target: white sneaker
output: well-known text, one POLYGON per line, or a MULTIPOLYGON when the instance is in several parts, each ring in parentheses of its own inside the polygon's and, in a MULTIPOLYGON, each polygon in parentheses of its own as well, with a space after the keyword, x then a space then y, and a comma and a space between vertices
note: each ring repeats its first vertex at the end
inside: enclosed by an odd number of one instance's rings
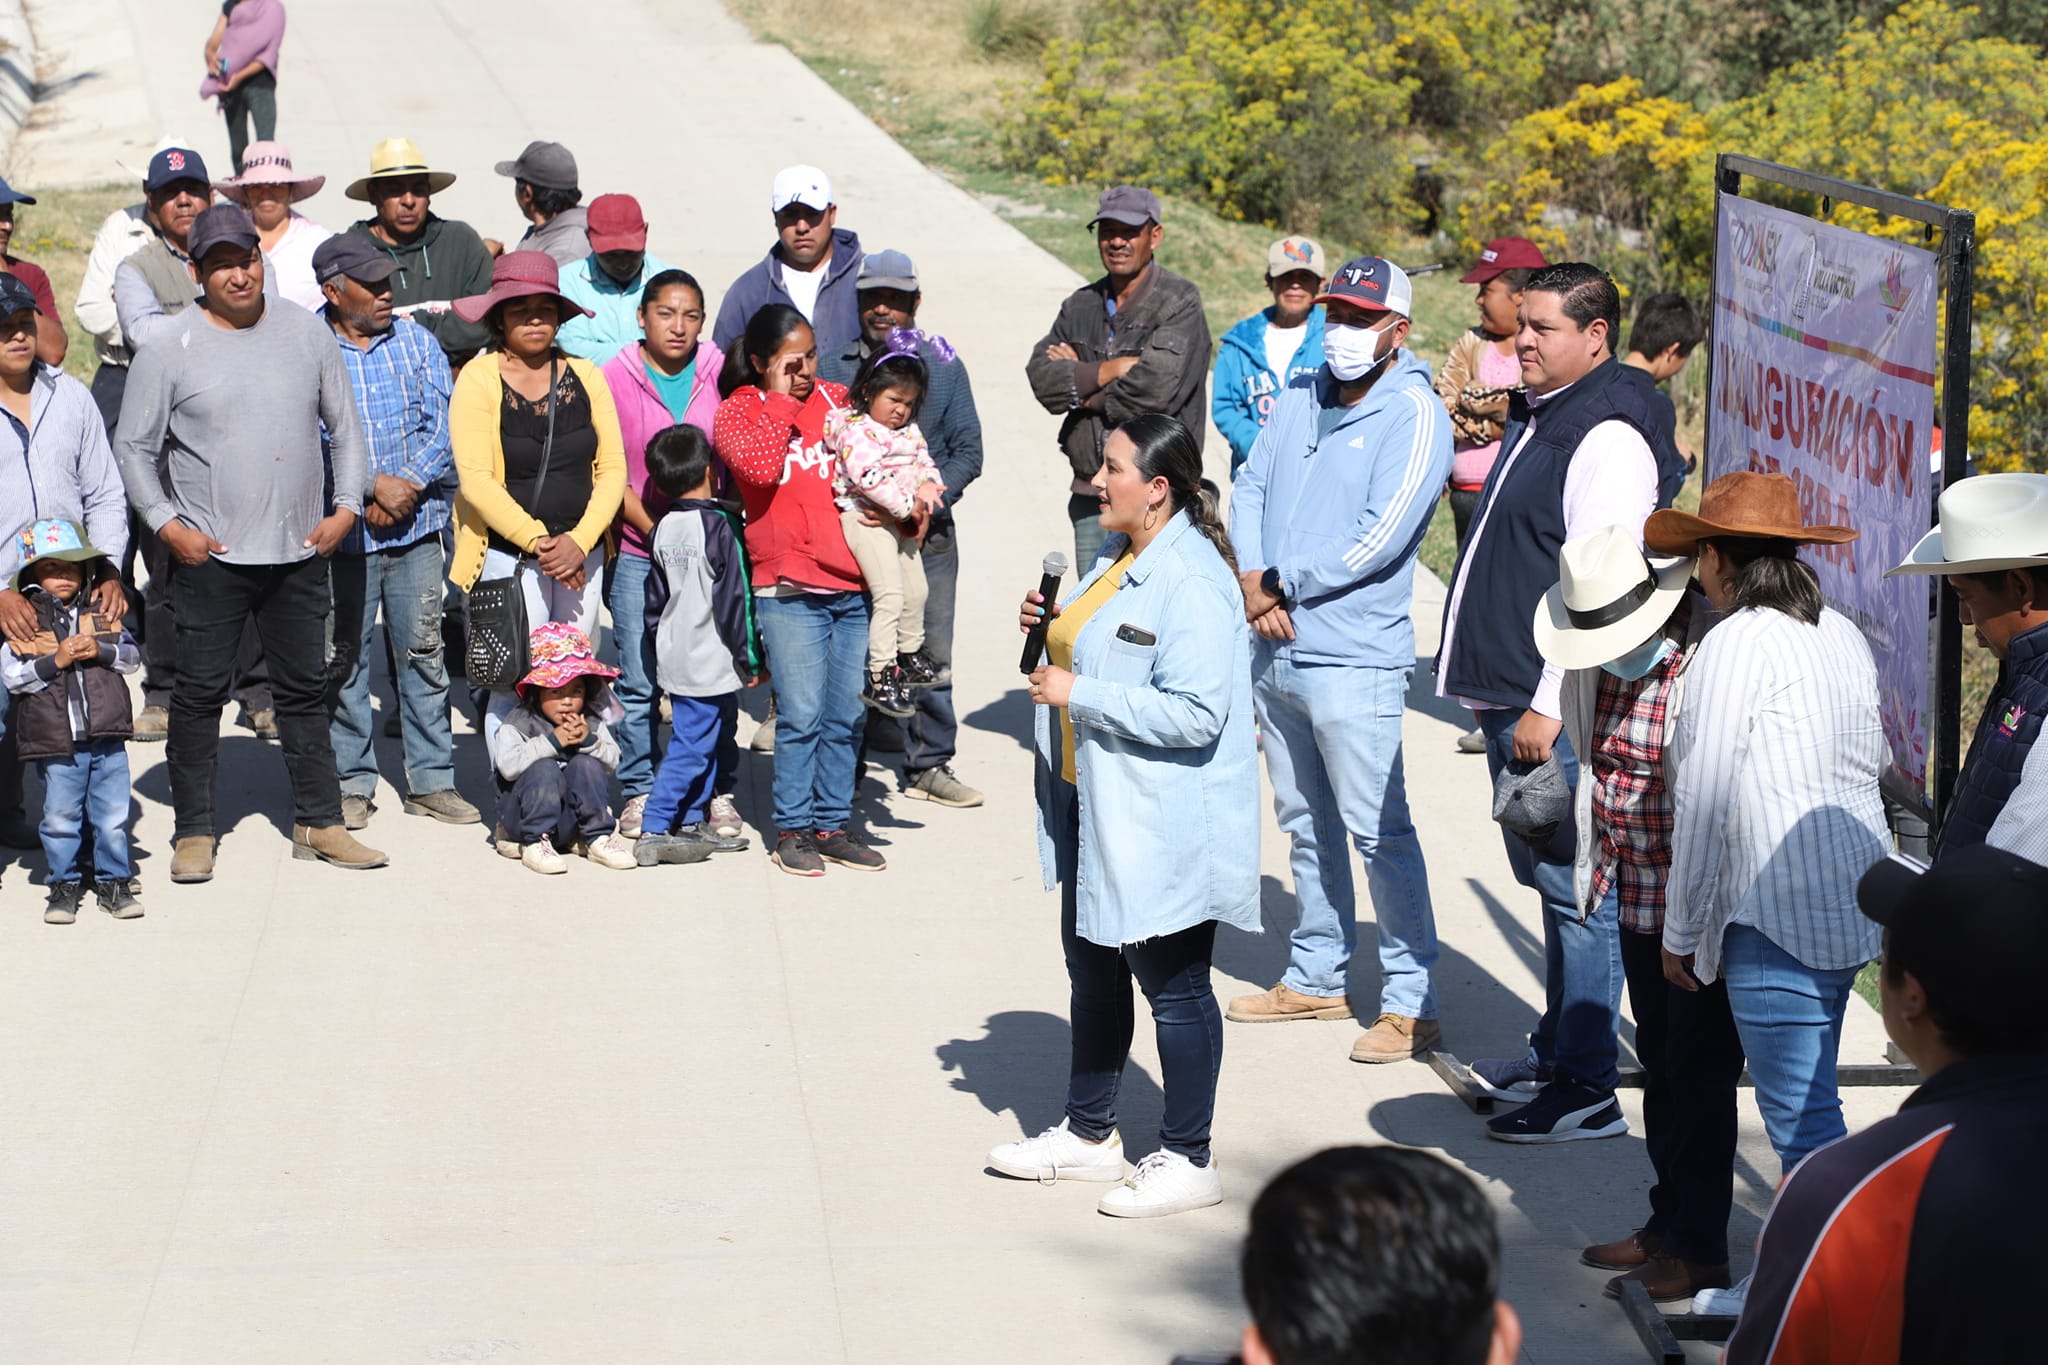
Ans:
POLYGON ((617 823, 617 833, 628 839, 637 839, 642 834, 642 816, 648 798, 644 796, 636 796, 625 802, 617 823))
POLYGON ((1114 1132, 1101 1143, 1091 1143, 1070 1132, 1069 1121, 1065 1120, 1034 1138, 997 1146, 989 1152, 987 1165, 1003 1175, 1051 1184, 1061 1179, 1096 1182, 1115 1182, 1125 1178, 1126 1167, 1120 1135, 1114 1132))
POLYGON ((1121 1184, 1106 1193, 1097 1205, 1100 1212, 1109 1216, 1135 1218, 1167 1216, 1221 1203, 1224 1194, 1214 1156, 1206 1167, 1197 1167, 1184 1155, 1162 1150, 1147 1155, 1121 1184))
POLYGON ((587 841, 584 847, 584 857, 604 867, 619 870, 631 869, 638 866, 631 841, 617 829, 595 840, 587 841))
POLYGON ((535 872, 548 875, 563 874, 566 870, 566 864, 549 839, 545 838, 538 841, 521 846, 519 857, 524 866, 535 872))
POLYGON ((1753 1272, 1730 1287, 1703 1289, 1692 1298, 1691 1311, 1697 1315, 1740 1316, 1753 1280, 1753 1272))
POLYGON ((743 833, 743 826, 732 795, 715 795, 709 806, 707 822, 715 833, 725 837, 733 837, 743 833))

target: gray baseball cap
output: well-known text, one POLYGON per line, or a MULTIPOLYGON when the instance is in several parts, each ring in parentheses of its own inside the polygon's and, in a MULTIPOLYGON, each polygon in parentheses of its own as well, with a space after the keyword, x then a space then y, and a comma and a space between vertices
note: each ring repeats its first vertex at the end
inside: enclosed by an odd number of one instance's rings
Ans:
POLYGON ((1512 760, 1500 770, 1495 782, 1492 818, 1504 828, 1530 842, 1538 850, 1569 858, 1575 847, 1575 823, 1573 813, 1573 792, 1555 752, 1540 764, 1512 760))
POLYGON ((495 163, 496 174, 524 181, 537 187, 560 190, 574 190, 579 188, 577 163, 565 145, 554 142, 536 140, 530 143, 516 159, 495 163))
POLYGON ((312 263, 317 283, 324 284, 339 276, 345 276, 365 284, 374 284, 386 279, 397 270, 397 263, 393 257, 373 245, 360 234, 345 232, 328 238, 313 252, 312 263))
POLYGON ((1101 221, 1108 220, 1131 226, 1162 222, 1160 201, 1152 190, 1122 184, 1108 190, 1100 196, 1097 213, 1086 225, 1091 230, 1101 221))
POLYGON ((200 262, 213 247, 222 244, 230 244, 247 249, 259 246, 259 236, 247 211, 233 203, 216 203, 196 216, 188 232, 187 244, 190 260, 200 262))
POLYGON ((920 293, 921 289, 913 262, 905 253, 891 249, 865 254, 856 281, 856 290, 879 289, 894 289, 909 293, 920 293))

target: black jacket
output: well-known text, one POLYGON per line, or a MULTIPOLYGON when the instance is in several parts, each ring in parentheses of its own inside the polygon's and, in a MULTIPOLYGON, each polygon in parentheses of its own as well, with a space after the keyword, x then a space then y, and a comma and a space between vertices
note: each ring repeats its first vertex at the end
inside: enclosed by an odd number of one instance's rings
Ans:
POLYGON ((2029 751, 2039 738, 2044 712, 2048 712, 2048 626, 2039 626, 2013 638, 1981 717, 1958 780, 1956 791, 1943 825, 1936 854, 1937 860, 1957 849, 1984 842, 1993 824, 2018 786, 2029 751))
MULTIPOLYGON (((128 740, 133 734, 132 708, 128 687, 117 668, 132 672, 140 660, 133 640, 123 633, 118 642, 102 641, 98 658, 60 670, 50 654, 23 660, 46 685, 41 689, 16 694, 7 726, 17 734, 20 759, 30 761, 71 757, 78 743, 128 740)), ((24 594, 37 613, 38 627, 61 641, 77 632, 77 613, 37 586, 29 586, 24 594)))

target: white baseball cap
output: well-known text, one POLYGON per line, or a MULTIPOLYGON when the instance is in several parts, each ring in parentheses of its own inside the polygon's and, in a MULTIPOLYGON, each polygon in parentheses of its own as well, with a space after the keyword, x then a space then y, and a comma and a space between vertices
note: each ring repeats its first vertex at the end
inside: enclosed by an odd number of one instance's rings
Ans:
POLYGON ((816 166, 800 164, 783 169, 774 178, 771 194, 771 210, 777 214, 793 203, 800 203, 822 212, 834 203, 830 178, 816 166))

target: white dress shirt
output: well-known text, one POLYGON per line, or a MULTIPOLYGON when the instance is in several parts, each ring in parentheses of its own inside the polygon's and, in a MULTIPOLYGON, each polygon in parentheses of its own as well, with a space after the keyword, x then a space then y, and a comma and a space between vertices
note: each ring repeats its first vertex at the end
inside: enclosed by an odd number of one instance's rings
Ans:
POLYGON ((152 235, 141 203, 112 212, 99 228, 86 266, 74 312, 80 326, 94 337, 96 355, 101 364, 126 365, 131 360, 119 323, 114 294, 115 273, 120 265, 149 241, 152 235))
POLYGON ((1664 947, 1675 954, 1695 953, 1694 974, 1704 983, 1718 979, 1724 930, 1730 923, 1753 926, 1802 963, 1819 971, 1857 967, 1876 956, 1881 929, 1859 912, 1855 887, 1865 871, 1893 848, 1878 783, 1890 753, 1880 723, 1877 673, 1867 643, 1847 619, 1827 608, 1815 627, 1777 610, 1751 608, 1732 613, 1702 641, 1688 671, 1686 703, 1673 724, 1667 752, 1674 802, 1673 862, 1667 888, 1664 947))
POLYGON ((2023 765, 2020 780, 1987 833, 1985 842, 2039 865, 2048 866, 2048 737, 2042 737, 2031 745, 2023 765))

